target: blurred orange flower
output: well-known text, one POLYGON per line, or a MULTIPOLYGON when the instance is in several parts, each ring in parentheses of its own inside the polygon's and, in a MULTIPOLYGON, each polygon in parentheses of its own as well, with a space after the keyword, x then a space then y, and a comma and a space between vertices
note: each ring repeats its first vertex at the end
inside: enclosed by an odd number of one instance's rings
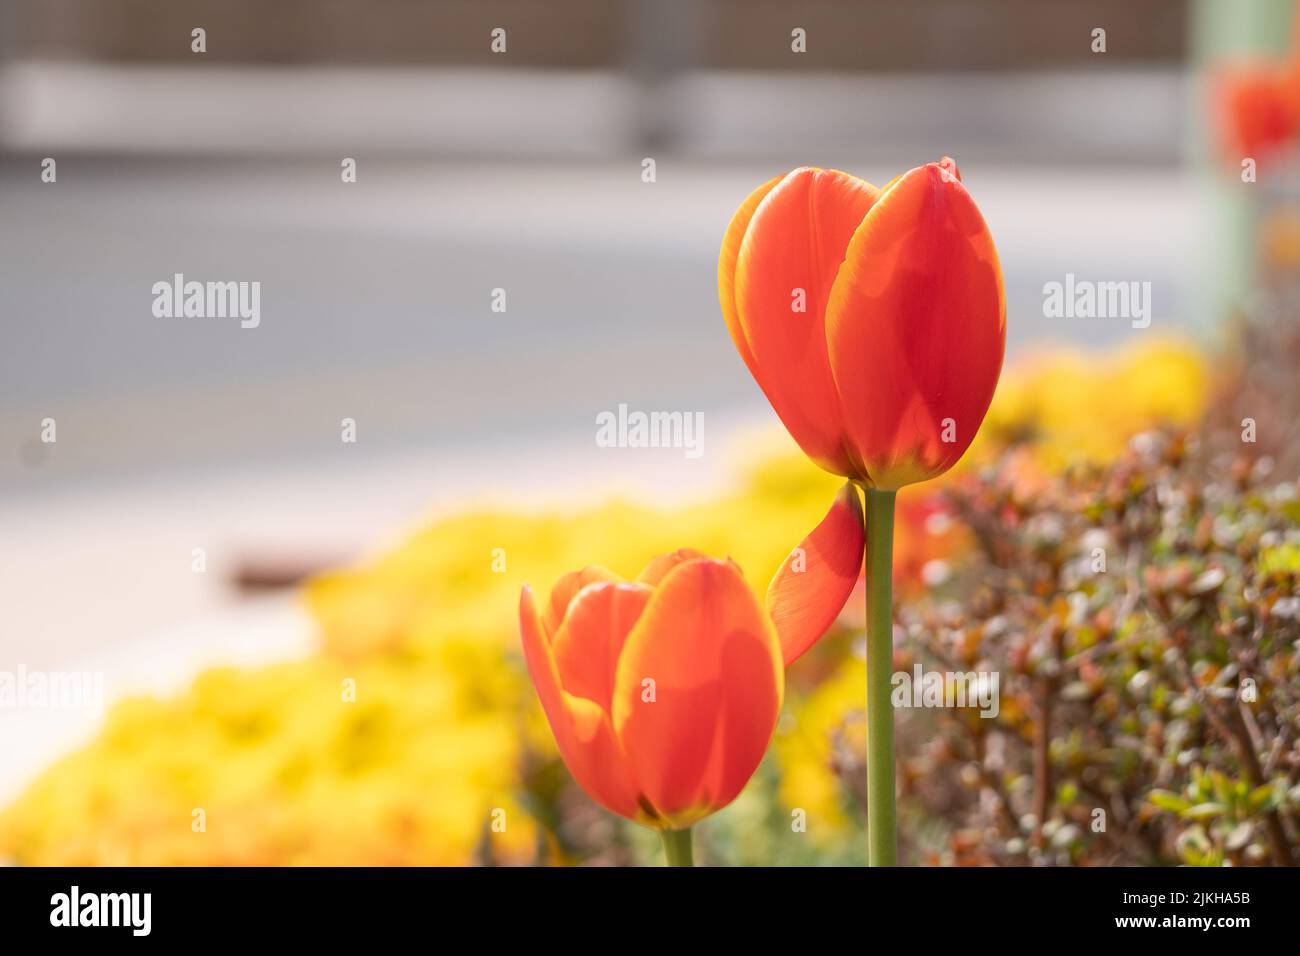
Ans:
POLYGON ((1211 88, 1222 147, 1228 161, 1234 165, 1244 157, 1259 160, 1300 136, 1300 2, 1293 17, 1292 38, 1289 53, 1281 60, 1259 60, 1222 67, 1212 79, 1211 88))
POLYGON ((1233 163, 1247 157, 1259 160, 1295 138, 1300 131, 1300 59, 1284 64, 1253 64, 1234 67, 1222 72, 1216 83, 1218 119, 1226 158, 1233 163))

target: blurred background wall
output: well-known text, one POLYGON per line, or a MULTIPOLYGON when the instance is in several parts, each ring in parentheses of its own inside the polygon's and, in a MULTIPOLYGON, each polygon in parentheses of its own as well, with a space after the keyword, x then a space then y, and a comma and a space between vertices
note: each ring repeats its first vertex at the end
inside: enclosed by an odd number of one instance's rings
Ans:
POLYGON ((85 148, 237 152, 311 149, 365 133, 368 149, 490 154, 569 153, 599 155, 653 144, 696 156, 790 156, 791 137, 816 137, 820 144, 886 157, 941 129, 969 151, 1012 160, 1169 160, 1177 146, 1176 104, 1168 99, 1188 42, 1188 5, 1181 0, 1066 2, 927 0, 917 3, 754 0, 562 0, 558 2, 348 2, 129 3, 16 0, 8 6, 5 52, 12 70, 5 139, 12 147, 59 141, 85 148), (1096 92, 1128 90, 1128 106, 1110 115, 1105 138, 1050 102, 1064 91, 1086 109, 1090 84, 1096 92), (1113 35, 1104 57, 1091 53, 1090 32, 1101 24, 1113 35), (195 25, 208 30, 208 52, 196 60, 188 38, 195 25), (506 54, 493 53, 486 38, 499 26, 511 37, 506 54), (789 33, 798 26, 809 36, 806 54, 792 54, 789 33), (961 84, 925 82, 948 75, 961 84), (820 101, 816 109, 789 107, 820 101))

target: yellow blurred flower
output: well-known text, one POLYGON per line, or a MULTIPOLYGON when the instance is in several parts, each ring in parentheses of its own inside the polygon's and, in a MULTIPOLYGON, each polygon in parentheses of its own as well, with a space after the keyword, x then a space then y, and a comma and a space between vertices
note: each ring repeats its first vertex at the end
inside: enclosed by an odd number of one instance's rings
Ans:
POLYGON ((1099 461, 1115 456, 1133 435, 1161 423, 1187 426, 1196 420, 1203 410, 1210 375, 1203 357, 1189 344, 1171 339, 1153 338, 1129 349, 1098 355, 1067 351, 1048 352, 1019 359, 1002 379, 985 424, 963 464, 978 463, 1015 440, 1031 441, 1038 462, 1053 471, 1080 460, 1099 461))

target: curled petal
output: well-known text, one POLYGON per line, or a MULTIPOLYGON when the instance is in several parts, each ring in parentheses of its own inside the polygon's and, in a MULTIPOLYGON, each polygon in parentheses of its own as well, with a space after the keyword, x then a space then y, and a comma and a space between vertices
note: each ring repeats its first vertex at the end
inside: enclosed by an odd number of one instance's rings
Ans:
POLYGON ((779 176, 771 179, 754 190, 744 201, 734 215, 724 235, 718 266, 718 281, 720 305, 734 344, 752 375, 757 378, 756 365, 740 323, 735 300, 735 272, 742 242, 754 212, 761 201, 784 178, 779 176))
POLYGON ((550 640, 554 638, 573 598, 588 584, 605 581, 621 581, 620 577, 607 569, 599 566, 588 566, 578 571, 568 572, 561 576, 551 590, 549 600, 542 617, 544 632, 550 640))
POLYGON ((835 473, 852 476, 851 461, 844 448, 845 426, 828 359, 825 331, 826 305, 850 240, 880 193, 868 182, 838 171, 802 168, 792 171, 759 202, 746 229, 735 267, 734 290, 738 322, 749 350, 751 372, 794 439, 817 464, 835 473))
POLYGON ((616 734, 636 772, 641 791, 669 827, 684 827, 727 804, 739 793, 760 762, 773 733, 783 694, 783 670, 777 636, 765 611, 733 563, 709 559, 682 562, 662 579, 624 645, 616 673, 612 712, 616 734))
POLYGON ((952 466, 969 446, 989 406, 1000 372, 1005 344, 1005 300, 1001 272, 993 240, 979 211, 951 166, 931 164, 910 170, 878 199, 854 235, 831 291, 826 320, 830 362, 843 405, 843 418, 860 471, 876 488, 893 489, 938 475, 952 466))
POLYGON ((864 554, 863 511, 857 488, 846 482, 823 520, 788 557, 771 581, 767 594, 767 606, 779 638, 784 662, 788 665, 800 656, 830 628, 848 600, 859 578, 864 554))
POLYGON ((691 548, 683 548, 673 552, 656 556, 651 560, 637 577, 635 581, 654 587, 673 569, 684 562, 705 557, 701 552, 691 548))
POLYGON ((645 607, 653 589, 642 584, 614 582, 600 582, 586 585, 571 601, 563 621, 551 644, 562 687, 574 695, 594 701, 605 711, 609 711, 616 665, 626 637, 645 607))
POLYGON ((641 822, 648 822, 645 808, 641 805, 629 766, 613 731, 609 714, 594 701, 578 697, 564 690, 531 590, 525 586, 520 601, 520 627, 526 662, 563 760, 578 783, 596 802, 610 811, 641 822))

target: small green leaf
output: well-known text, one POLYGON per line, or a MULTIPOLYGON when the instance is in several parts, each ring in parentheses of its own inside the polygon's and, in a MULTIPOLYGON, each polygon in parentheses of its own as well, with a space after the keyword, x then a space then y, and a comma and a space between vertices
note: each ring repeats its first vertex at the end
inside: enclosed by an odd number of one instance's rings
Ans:
POLYGON ((1162 809, 1181 814, 1191 807, 1190 801, 1171 792, 1163 790, 1152 790, 1147 797, 1152 804, 1162 809))
POLYGON ((1191 807, 1182 812, 1182 816, 1189 819, 1200 820, 1212 819, 1225 813, 1227 808, 1224 804, 1216 802, 1204 802, 1191 807))

